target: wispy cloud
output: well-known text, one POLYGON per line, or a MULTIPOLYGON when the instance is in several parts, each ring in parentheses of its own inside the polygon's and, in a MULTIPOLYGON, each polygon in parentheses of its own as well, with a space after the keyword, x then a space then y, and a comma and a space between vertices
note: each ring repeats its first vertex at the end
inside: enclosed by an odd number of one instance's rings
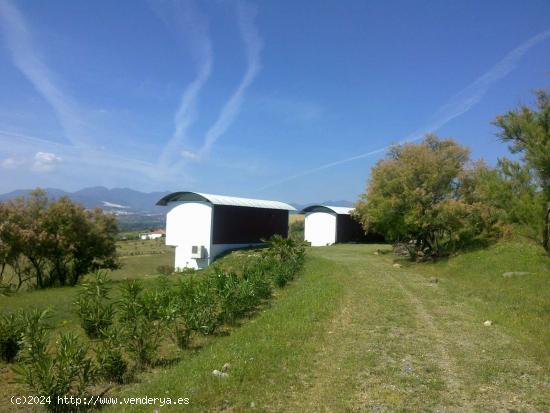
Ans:
POLYGON ((550 37, 550 28, 532 37, 510 52, 488 71, 479 77, 472 83, 451 98, 434 113, 427 125, 415 131, 396 143, 353 156, 332 162, 291 175, 271 183, 258 189, 262 191, 317 172, 386 152, 391 146, 419 140, 427 133, 436 131, 449 122, 467 112, 481 100, 491 86, 502 79, 515 69, 520 59, 533 47, 550 37))
POLYGON ((14 157, 9 157, 4 159, 0 162, 0 166, 4 169, 13 170, 11 169, 16 169, 20 166, 24 164, 24 160, 14 157))
POLYGON ((3 0, 0 4, 0 21, 6 44, 11 53, 14 63, 40 94, 52 107, 64 131, 66 139, 76 146, 81 146, 87 142, 82 131, 85 126, 79 110, 71 97, 62 90, 53 74, 35 49, 30 30, 24 18, 15 5, 8 0, 3 0))
POLYGON ((215 123, 210 127, 206 133, 204 142, 199 152, 202 157, 208 154, 216 142, 228 129, 235 119, 239 112, 247 89, 261 70, 261 53, 263 46, 263 42, 258 32, 255 22, 257 11, 256 7, 250 4, 243 2, 239 2, 237 6, 238 23, 243 42, 244 42, 247 61, 247 69, 240 83, 230 98, 223 107, 215 123))
POLYGON ((156 169, 156 165, 152 163, 140 160, 129 158, 105 151, 95 149, 91 148, 86 150, 69 145, 55 142, 31 135, 13 132, 5 130, 0 130, 0 153, 4 147, 12 154, 6 159, 13 159, 17 161, 17 166, 26 165, 32 165, 33 159, 29 159, 29 153, 35 153, 37 148, 41 148, 45 152, 49 152, 57 154, 62 158, 65 164, 70 165, 71 168, 79 168, 84 166, 103 171, 108 170, 113 171, 123 171, 133 173, 138 177, 143 175, 148 176, 154 176, 156 169))
POLYGON ((32 167, 33 171, 42 173, 46 172, 50 172, 56 169, 57 165, 61 163, 62 159, 61 157, 54 153, 48 152, 37 152, 34 157, 34 161, 32 167))
POLYGON ((201 90, 209 78, 211 73, 214 59, 207 18, 199 12, 193 1, 184 2, 171 2, 167 4, 151 3, 152 7, 168 26, 181 35, 183 41, 188 44, 197 68, 197 72, 195 78, 184 90, 181 97, 179 106, 174 116, 174 134, 164 147, 158 160, 159 168, 169 168, 173 161, 180 159, 181 147, 185 141, 188 128, 195 122, 197 114, 197 101, 201 90))

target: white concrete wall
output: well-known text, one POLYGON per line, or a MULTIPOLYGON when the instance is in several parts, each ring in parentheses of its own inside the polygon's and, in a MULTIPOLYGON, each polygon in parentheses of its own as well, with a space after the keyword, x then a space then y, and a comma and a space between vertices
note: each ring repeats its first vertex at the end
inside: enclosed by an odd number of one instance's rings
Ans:
POLYGON ((324 212, 309 212, 305 214, 304 240, 310 242, 312 246, 322 246, 331 245, 336 242, 336 231, 337 217, 336 213, 324 212))
POLYGON ((175 204, 167 214, 166 227, 166 244, 176 246, 175 257, 175 269, 190 268, 199 269, 208 266, 211 253, 212 213, 213 210, 210 204, 203 202, 183 202, 175 204), (192 246, 204 247, 204 259, 191 258, 191 250, 192 246))

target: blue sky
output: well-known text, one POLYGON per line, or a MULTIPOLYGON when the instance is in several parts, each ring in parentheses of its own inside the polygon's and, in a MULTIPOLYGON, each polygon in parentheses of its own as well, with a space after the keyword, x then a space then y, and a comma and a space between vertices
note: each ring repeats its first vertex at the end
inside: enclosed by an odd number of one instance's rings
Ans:
POLYGON ((355 200, 364 189, 371 168, 384 154, 384 148, 393 143, 417 139, 427 132, 452 137, 471 148, 473 158, 483 158, 492 165, 508 149, 495 138, 494 117, 522 103, 533 103, 532 89, 550 86, 550 2, 545 0, 511 1, 261 1, 12 1, 0 0, 0 192, 40 186, 75 190, 87 186, 127 187, 145 191, 188 190, 307 203, 328 200, 355 200))

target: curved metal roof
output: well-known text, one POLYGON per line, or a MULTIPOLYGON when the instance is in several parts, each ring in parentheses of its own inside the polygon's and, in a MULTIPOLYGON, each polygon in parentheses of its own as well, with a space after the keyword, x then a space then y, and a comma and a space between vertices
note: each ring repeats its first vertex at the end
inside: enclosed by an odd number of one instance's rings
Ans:
POLYGON ((235 197, 220 195, 183 191, 185 192, 175 192, 167 195, 158 201, 156 205, 164 206, 171 202, 197 201, 210 203, 214 205, 224 205, 273 209, 277 209, 295 211, 295 208, 288 204, 282 202, 235 197))
POLYGON ((335 206, 317 205, 312 205, 305 208, 301 211, 301 213, 312 212, 331 212, 342 215, 349 215, 354 208, 350 207, 339 207, 335 206))

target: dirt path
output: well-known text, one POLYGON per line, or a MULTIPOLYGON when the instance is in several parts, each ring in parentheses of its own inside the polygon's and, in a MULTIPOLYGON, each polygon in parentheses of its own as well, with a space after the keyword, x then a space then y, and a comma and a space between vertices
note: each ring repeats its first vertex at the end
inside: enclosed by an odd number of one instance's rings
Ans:
POLYGON ((395 274, 386 271, 387 276, 394 280, 399 289, 403 292, 407 299, 414 307, 419 323, 423 327, 418 333, 426 334, 432 343, 433 356, 440 368, 441 375, 450 393, 458 404, 458 408, 463 411, 473 411, 474 409, 469 400, 471 396, 465 391, 464 379, 463 374, 459 374, 457 370, 456 361, 449 354, 447 350, 446 333, 438 329, 435 324, 433 315, 429 313, 424 305, 417 295, 405 286, 401 279, 405 276, 411 277, 410 275, 401 273, 395 274))
POLYGON ((435 411, 442 412, 499 411, 538 411, 536 400, 549 391, 548 382, 538 367, 526 357, 514 358, 511 352, 517 343, 500 331, 483 326, 483 315, 476 314, 466 302, 451 302, 443 285, 431 282, 426 276, 392 267, 390 258, 344 251, 335 248, 322 251, 323 257, 332 259, 340 264, 346 276, 342 281, 347 287, 345 297, 339 310, 331 321, 323 341, 318 344, 319 351, 315 356, 315 369, 304 373, 300 378, 307 391, 291 395, 285 411, 324 412, 345 412, 435 411))

